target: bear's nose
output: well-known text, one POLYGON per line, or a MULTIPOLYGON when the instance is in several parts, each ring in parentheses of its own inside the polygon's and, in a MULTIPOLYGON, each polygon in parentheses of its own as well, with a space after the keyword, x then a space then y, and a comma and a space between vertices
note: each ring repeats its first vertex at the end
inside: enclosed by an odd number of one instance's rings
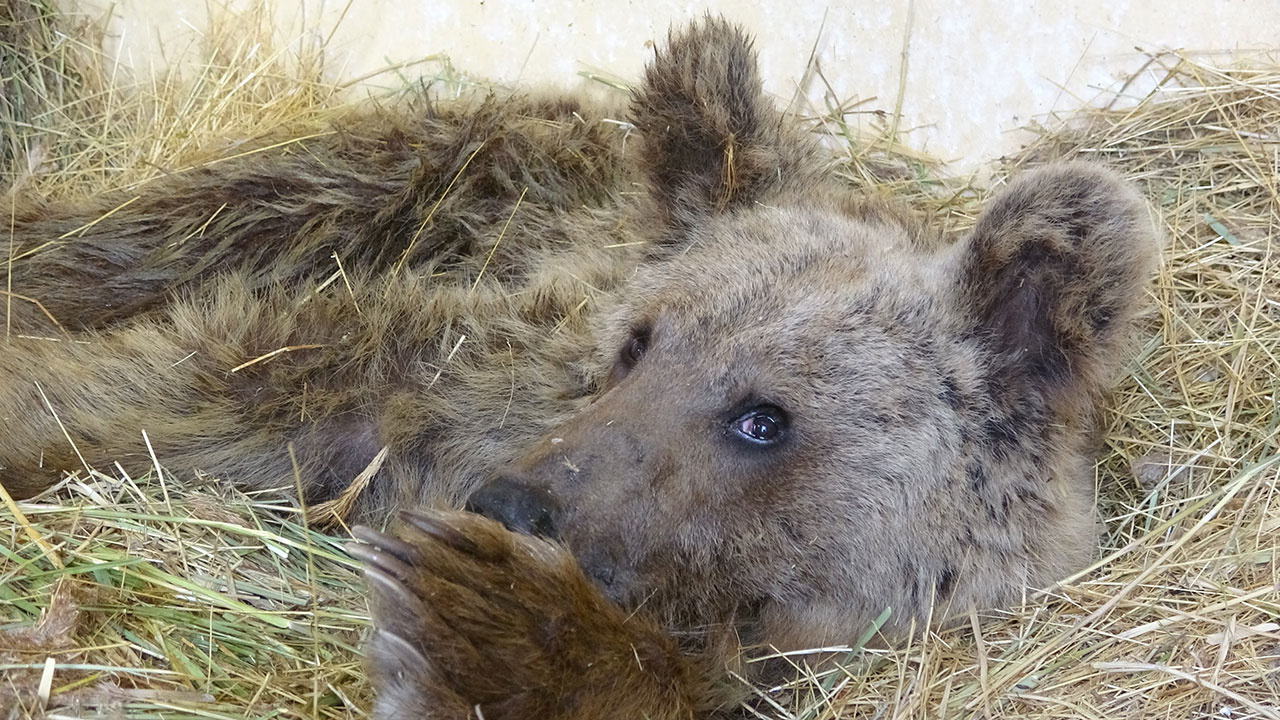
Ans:
POLYGON ((499 476, 475 491, 466 501, 465 509, 499 522, 511 531, 551 539, 556 539, 559 504, 547 489, 531 486, 507 476, 499 476))

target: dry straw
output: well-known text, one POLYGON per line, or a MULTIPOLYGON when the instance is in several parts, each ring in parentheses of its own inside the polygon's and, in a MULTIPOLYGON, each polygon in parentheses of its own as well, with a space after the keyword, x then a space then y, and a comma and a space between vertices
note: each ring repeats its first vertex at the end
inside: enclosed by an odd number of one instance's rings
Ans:
MULTIPOLYGON (((1141 73, 1156 89, 1111 108, 1085 111, 1041 137, 995 175, 1052 158, 1087 157, 1111 163, 1142 185, 1170 242, 1129 372, 1114 396, 1096 481, 1105 530, 1097 564, 1049 592, 1029 593, 1022 608, 968 620, 902 648, 837 652, 844 664, 784 688, 765 689, 753 713, 770 718, 1280 718, 1280 595, 1277 591, 1280 355, 1280 66, 1264 59, 1231 71, 1177 55, 1160 55, 1141 73)), ((357 651, 368 622, 359 575, 337 536, 307 529, 295 510, 212 483, 176 486, 157 477, 129 478, 117 468, 99 468, 69 477, 54 491, 31 502, 0 501, 0 717, 105 715, 144 718, 364 718, 370 694, 357 651)), ((254 12, 215 24, 186 66, 194 71, 130 82, 100 53, 100 32, 84 18, 58 18, 46 0, 10 0, 0 10, 0 169, 4 185, 53 197, 137 184, 160 171, 243 151, 234 138, 319 134, 348 97, 322 73, 323 48, 279 42, 266 15, 254 12)), ((883 138, 854 132, 835 102, 818 126, 840 146, 839 173, 861 188, 910 198, 952 229, 969 225, 984 194, 896 143, 887 124, 883 138)))

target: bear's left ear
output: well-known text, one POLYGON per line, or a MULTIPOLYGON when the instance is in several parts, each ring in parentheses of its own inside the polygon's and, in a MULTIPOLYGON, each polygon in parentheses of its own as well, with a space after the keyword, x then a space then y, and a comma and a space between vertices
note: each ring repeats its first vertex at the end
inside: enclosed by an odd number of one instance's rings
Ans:
POLYGON ((802 186, 820 168, 814 141, 786 121, 763 91, 752 43, 742 29, 723 20, 709 16, 687 28, 670 34, 666 49, 657 51, 640 88, 633 93, 630 118, 642 135, 641 160, 655 200, 672 225, 692 225, 705 216, 748 204, 790 186, 802 186))
POLYGON ((970 314, 971 327, 986 344, 994 361, 994 383, 1014 397, 1033 391, 1053 402, 1087 401, 1108 386, 1122 359, 1126 334, 1156 263, 1158 242, 1146 205, 1133 189, 1110 171, 1085 163, 1068 163, 1041 168, 1016 180, 991 202, 969 237, 958 246, 960 309, 970 314))

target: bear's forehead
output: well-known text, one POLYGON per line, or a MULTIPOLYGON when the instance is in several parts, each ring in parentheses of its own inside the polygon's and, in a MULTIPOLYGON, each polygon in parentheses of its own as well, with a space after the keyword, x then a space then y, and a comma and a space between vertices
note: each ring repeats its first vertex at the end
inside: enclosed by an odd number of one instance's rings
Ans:
POLYGON ((906 282, 917 269, 931 265, 932 253, 915 248, 903 226, 848 214, 821 206, 792 205, 775 207, 759 205, 750 209, 708 219, 705 224, 690 230, 687 245, 655 270, 657 282, 678 288, 699 289, 712 296, 724 295, 720 290, 737 288, 763 298, 771 288, 794 296, 801 289, 842 291, 900 276, 906 282))
POLYGON ((934 295, 906 286, 883 287, 863 277, 851 285, 792 282, 736 282, 731 279, 708 277, 697 287, 682 286, 657 295, 642 315, 657 344, 706 359, 711 354, 735 372, 754 364, 806 374, 823 373, 850 362, 882 359, 891 364, 907 363, 922 343, 931 343, 946 331, 946 317, 934 295))
POLYGON ((924 326, 945 307, 947 282, 935 257, 902 248, 890 237, 877 246, 875 237, 863 237, 847 243, 779 243, 769 246, 716 244, 674 257, 640 280, 636 296, 654 323, 664 316, 672 323, 720 337, 758 332, 786 338, 795 335, 812 337, 816 331, 843 332, 888 324, 896 326, 924 326))
POLYGON ((880 365, 878 358, 897 363, 914 355, 921 341, 943 333, 949 306, 945 269, 936 254, 915 248, 902 228, 814 208, 763 207, 708 221, 706 226, 693 229, 688 246, 642 268, 630 284, 613 324, 619 334, 645 328, 672 362, 711 363, 734 375, 753 365, 771 374, 823 375, 849 362, 862 363, 866 369, 880 365))
POLYGON ((732 255, 734 250, 751 250, 776 257, 799 256, 814 252, 855 257, 899 246, 907 237, 901 227, 842 212, 836 208, 821 205, 793 204, 774 206, 762 204, 711 219, 695 233, 695 248, 732 255))

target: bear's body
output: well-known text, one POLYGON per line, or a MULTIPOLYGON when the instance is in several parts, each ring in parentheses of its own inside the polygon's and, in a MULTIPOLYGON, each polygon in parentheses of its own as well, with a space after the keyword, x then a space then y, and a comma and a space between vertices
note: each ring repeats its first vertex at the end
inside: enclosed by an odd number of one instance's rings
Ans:
POLYGON ((333 133, 164 179, 131 195, 18 213, 11 278, 12 296, 8 346, 0 358, 0 481, 25 494, 82 465, 151 467, 144 430, 159 460, 179 474, 198 469, 254 488, 302 486, 308 503, 337 499, 362 471, 377 471, 355 499, 357 516, 378 524, 393 509, 462 503, 514 529, 558 539, 554 545, 467 513, 414 514, 402 540, 363 530, 379 631, 370 647, 383 717, 499 718, 692 717, 715 711, 715 669, 739 641, 793 648, 853 641, 888 607, 890 633, 971 608, 995 607, 1083 565, 1094 546, 1092 465, 1086 441, 1096 403, 1112 379, 1157 246, 1141 201, 1106 171, 1080 164, 1041 169, 999 194, 967 238, 946 247, 904 215, 856 198, 823 173, 819 151, 765 101, 748 41, 733 27, 710 19, 674 37, 650 69, 629 115, 639 136, 570 99, 509 99, 352 121, 333 133))

